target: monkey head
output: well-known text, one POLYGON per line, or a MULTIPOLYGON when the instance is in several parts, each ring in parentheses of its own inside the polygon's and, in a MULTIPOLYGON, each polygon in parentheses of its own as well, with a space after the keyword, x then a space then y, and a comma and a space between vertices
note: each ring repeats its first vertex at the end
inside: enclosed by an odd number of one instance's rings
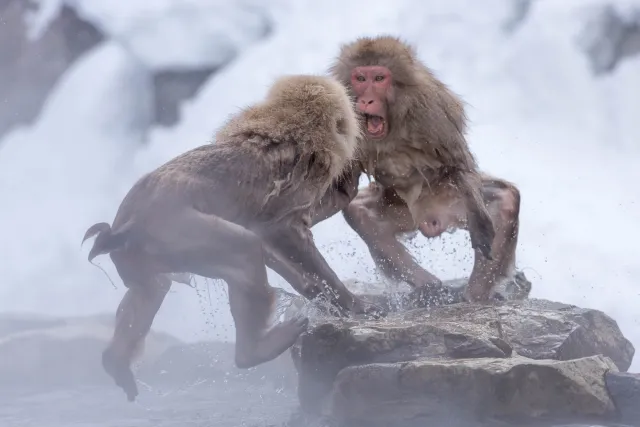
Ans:
POLYGON ((373 38, 361 38, 342 47, 338 58, 329 71, 348 88, 355 101, 356 109, 363 122, 363 133, 369 140, 381 140, 388 136, 409 109, 413 98, 406 93, 406 89, 415 86, 416 71, 414 67, 416 56, 413 48, 395 37, 387 36, 381 36, 373 38))
POLYGON ((388 132, 388 124, 387 107, 388 99, 392 97, 393 91, 391 70, 383 66, 359 66, 353 68, 351 74, 351 87, 356 97, 356 106, 357 112, 363 116, 366 124, 364 130, 369 138, 376 139, 384 138, 388 132))

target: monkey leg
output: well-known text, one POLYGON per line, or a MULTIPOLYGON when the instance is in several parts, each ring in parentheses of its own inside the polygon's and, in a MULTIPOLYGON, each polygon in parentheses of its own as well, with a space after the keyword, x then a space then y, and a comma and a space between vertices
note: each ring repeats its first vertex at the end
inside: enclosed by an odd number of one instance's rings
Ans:
POLYGON ((358 234, 365 242, 376 265, 384 274, 393 279, 405 281, 414 288, 439 288, 443 285, 440 280, 421 266, 396 237, 398 233, 415 231, 416 227, 408 207, 402 202, 387 194, 391 190, 385 190, 375 185, 362 190, 343 212, 346 221, 358 234))
POLYGON ((274 307, 274 293, 270 287, 265 287, 263 292, 246 292, 243 287, 229 283, 229 297, 230 307, 236 330, 235 365, 242 369, 250 368, 274 359, 292 346, 300 335, 308 328, 308 318, 301 316, 279 323, 269 329, 266 328, 272 316, 274 307))
POLYGON ((520 192, 516 186, 506 181, 494 177, 484 176, 482 183, 482 195, 489 212, 495 225, 496 233, 492 245, 493 260, 486 259, 478 249, 475 250, 475 261, 466 292, 466 298, 471 301, 488 301, 495 286, 507 280, 513 280, 515 276, 515 256, 518 238, 519 228, 520 192))
POLYGON ((307 329, 309 319, 300 317, 281 322, 269 328, 270 321, 274 312, 275 298, 275 291, 268 283, 262 241, 255 233, 238 225, 214 216, 189 209, 182 212, 174 219, 171 227, 164 227, 160 233, 153 236, 161 242, 162 262, 176 271, 186 271, 209 278, 221 278, 228 283, 231 313, 236 327, 236 348, 235 363, 240 368, 249 368, 271 360, 290 348, 301 333, 307 329))
POLYGON ((110 342, 102 355, 102 363, 105 370, 114 380, 117 386, 121 387, 125 392, 129 401, 133 401, 138 394, 136 383, 130 365, 135 354, 142 346, 143 342, 151 327, 153 321, 171 285, 171 281, 164 277, 158 276, 139 283, 125 283, 128 289, 117 309, 114 334, 110 342))

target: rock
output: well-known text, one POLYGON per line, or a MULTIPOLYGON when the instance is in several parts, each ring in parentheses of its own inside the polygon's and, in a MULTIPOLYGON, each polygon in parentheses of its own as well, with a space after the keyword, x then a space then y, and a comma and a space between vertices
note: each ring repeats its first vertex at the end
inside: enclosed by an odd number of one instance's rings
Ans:
MULTIPOLYGON (((291 352, 299 374, 299 397, 303 410, 312 413, 320 413, 339 373, 351 366, 378 364, 395 364, 413 361, 447 361, 454 367, 458 360, 462 369, 473 359, 506 360, 501 366, 507 366, 513 358, 528 366, 537 366, 535 360, 548 360, 567 361, 602 355, 621 371, 629 369, 634 353, 634 347, 622 334, 615 321, 602 312, 543 300, 531 299, 484 305, 458 303, 391 313, 383 320, 343 319, 325 317, 313 318, 309 331, 301 336, 291 352)), ((579 366, 570 364, 554 366, 579 366)))
POLYGON ((63 73, 82 55, 104 40, 104 34, 91 23, 83 19, 71 8, 65 5, 61 7, 58 14, 35 39, 31 38, 26 19, 28 14, 37 8, 35 3, 29 0, 0 0, 0 41, 0 83, 0 137, 16 125, 30 124, 38 115, 49 93, 63 73))
MULTIPOLYGON (((387 286, 382 283, 369 283, 354 279, 348 279, 344 281, 345 286, 352 292, 363 296, 369 300, 378 304, 391 311, 405 310, 416 308, 422 308, 437 305, 460 303, 465 301, 463 295, 468 279, 460 279, 444 280, 442 289, 424 289, 408 292, 389 292, 387 286)), ((525 273, 518 271, 513 280, 506 281, 493 288, 493 300, 498 301, 519 301, 528 298, 532 288, 532 283, 526 278, 525 273)))
POLYGON ((454 361, 448 360, 423 360, 405 363, 370 364, 343 369, 336 378, 327 410, 331 417, 339 423, 352 427, 367 426, 387 426, 402 427, 432 425, 471 425, 475 421, 498 420, 524 422, 541 418, 559 420, 595 419, 610 417, 615 413, 614 405, 607 392, 604 377, 607 372, 616 368, 610 359, 600 355, 567 361, 535 360, 519 357, 504 359, 483 358, 454 361))
POLYGON ((510 345, 500 338, 494 337, 488 338, 478 338, 462 334, 447 333, 443 335, 444 340, 444 344, 447 350, 446 354, 453 359, 472 358, 481 358, 486 357, 501 358, 510 357, 513 351, 510 345))
MULTIPOLYGON (((63 319, 27 315, 3 314, 0 318, 0 386, 67 387, 83 385, 112 385, 112 381, 103 371, 101 364, 101 354, 113 332, 113 314, 63 319)), ((171 346, 177 345, 180 341, 166 334, 152 331, 146 339, 142 360, 152 360, 171 346)))
POLYGON ((534 359, 549 359, 566 360, 600 354, 611 358, 620 371, 627 371, 631 365, 635 351, 631 342, 624 337, 615 320, 599 310, 581 308, 571 305, 543 300, 531 300, 520 303, 506 304, 496 308, 501 320, 501 328, 516 353, 534 359))
POLYGON ((592 71, 596 76, 612 72, 623 59, 634 56, 640 53, 640 9, 636 9, 634 13, 623 14, 610 4, 595 7, 578 38, 578 44, 588 57, 592 71))
POLYGON ((616 407, 618 414, 617 422, 633 425, 637 424, 640 419, 640 405, 637 404, 640 402, 640 374, 635 374, 616 372, 609 372, 606 376, 606 385, 616 407))

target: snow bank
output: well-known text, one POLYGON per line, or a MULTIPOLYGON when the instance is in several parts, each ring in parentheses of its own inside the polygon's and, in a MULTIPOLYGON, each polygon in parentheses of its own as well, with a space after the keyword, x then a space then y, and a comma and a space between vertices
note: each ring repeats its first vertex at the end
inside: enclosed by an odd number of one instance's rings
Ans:
POLYGON ((97 0, 39 0, 42 7, 32 19, 33 33, 37 33, 64 2, 75 8, 82 17, 89 20, 111 37, 126 46, 151 69, 215 68, 226 63, 247 46, 264 37, 270 29, 271 23, 268 6, 274 2, 254 0, 164 0, 147 1, 143 0, 113 1, 97 0))
MULTIPOLYGON (((56 213, 51 221, 29 213, 35 199, 23 189, 36 187, 25 174, 25 183, 1 191, 13 198, 22 193, 25 200, 0 213, 2 227, 13 237, 9 264, 0 267, 6 285, 0 288, 1 305, 18 304, 19 308, 70 311, 113 309, 120 292, 111 292, 100 272, 88 265, 75 246, 88 223, 110 219, 122 193, 104 191, 94 199, 81 181, 90 176, 126 186, 143 173, 183 151, 210 140, 215 128, 241 107, 262 97, 275 77, 287 73, 323 73, 341 44, 361 35, 395 33, 418 45, 421 58, 470 104, 471 143, 484 169, 518 183, 523 193, 519 264, 534 282, 533 295, 601 309, 617 318, 623 332, 639 347, 638 315, 640 267, 633 249, 640 238, 637 161, 640 126, 633 115, 640 108, 636 91, 640 78, 639 59, 625 60, 612 75, 595 79, 578 44, 588 8, 603 2, 592 0, 536 1, 518 28, 506 33, 505 24, 513 15, 509 0, 435 0, 425 4, 417 0, 324 1, 284 0, 278 5, 279 24, 267 41, 252 46, 214 78, 182 110, 183 121, 177 127, 152 131, 148 145, 139 149, 129 170, 123 162, 109 171, 80 174, 78 164, 53 170, 40 166, 51 183, 35 197, 56 213), (54 236, 35 220, 50 224, 57 221, 64 227, 54 236), (54 210, 51 199, 64 204, 54 210), (27 222, 31 227, 14 233, 27 222), (74 299, 65 302, 62 293, 74 299)), ((177 286, 158 317, 157 324, 187 339, 201 331, 212 331, 200 313, 209 312, 218 337, 233 336, 223 285, 198 298, 186 287, 177 286)), ((375 273, 367 249, 338 215, 315 227, 316 240, 339 275, 373 282, 375 273)), ((459 233, 429 242, 418 238, 411 246, 424 265, 446 279, 470 272, 471 263, 467 235, 459 233)), ((57 121, 91 134, 91 149, 118 152, 105 134, 102 124, 76 123, 73 116, 82 113, 71 100, 57 121)), ((1 181, 18 176, 29 163, 4 146, 0 153, 1 169, 11 167, 1 181)), ((44 147, 42 123, 35 129, 11 137, 30 152, 44 147)), ((48 130, 49 140, 70 133, 59 126, 48 130)), ((151 55, 159 54, 148 45, 139 45, 151 55)), ((119 99, 123 93, 113 93, 109 100, 119 99)), ((615 4, 639 5, 638 0, 615 4)), ((167 48, 166 57, 178 54, 167 48)), ((92 177, 91 186, 102 185, 92 177)), ((106 257, 100 264, 110 265, 106 257)))

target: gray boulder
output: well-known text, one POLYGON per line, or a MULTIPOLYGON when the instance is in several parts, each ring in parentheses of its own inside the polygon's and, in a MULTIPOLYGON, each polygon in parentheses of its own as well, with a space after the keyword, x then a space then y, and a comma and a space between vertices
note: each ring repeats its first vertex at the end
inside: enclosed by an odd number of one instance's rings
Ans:
POLYGON ((351 427, 376 426, 473 425, 473 421, 484 422, 491 420, 513 421, 542 418, 575 422, 580 418, 585 420, 612 417, 615 413, 615 407, 607 391, 604 378, 607 372, 616 369, 610 359, 599 355, 570 361, 534 360, 520 357, 496 359, 492 358, 453 360, 423 360, 405 363, 371 364, 346 368, 338 374, 328 403, 328 411, 334 420, 351 427))
POLYGON ((637 404, 640 402, 640 374, 635 374, 610 371, 606 376, 606 384, 617 410, 617 417, 616 421, 630 425, 636 425, 640 423, 640 405, 637 404))
POLYGON ((409 417, 434 417, 440 422, 449 422, 443 418, 448 411, 435 408, 437 401, 459 405, 463 399, 468 412, 459 414, 464 418, 503 417, 532 418, 549 416, 559 419, 573 411, 575 416, 608 416, 616 411, 605 391, 604 374, 610 371, 627 371, 634 355, 634 347, 622 334, 615 321, 602 312, 538 299, 484 305, 460 303, 392 312, 383 320, 343 319, 320 316, 314 319, 308 333, 303 334, 291 351, 299 376, 299 397, 302 409, 309 414, 324 414, 353 423, 359 420, 368 425, 374 425, 366 413, 377 414, 377 410, 388 412, 393 419, 406 410, 409 417), (424 392, 417 398, 398 382, 399 375, 407 373, 404 369, 414 369, 416 382, 411 386, 424 392), (455 384, 440 393, 435 385, 455 384), (412 416, 406 407, 416 404, 412 416), (529 397, 519 394, 530 389, 529 397), (423 415, 416 413, 418 407, 425 411, 423 415), (490 388, 499 386, 504 392, 490 388), (557 405, 553 402, 573 402, 557 405), (349 404, 354 408, 349 416, 349 404), (373 406, 366 410, 367 401, 373 406), (488 386, 486 393, 479 390, 488 386), (499 403, 506 398, 510 403, 499 403))

